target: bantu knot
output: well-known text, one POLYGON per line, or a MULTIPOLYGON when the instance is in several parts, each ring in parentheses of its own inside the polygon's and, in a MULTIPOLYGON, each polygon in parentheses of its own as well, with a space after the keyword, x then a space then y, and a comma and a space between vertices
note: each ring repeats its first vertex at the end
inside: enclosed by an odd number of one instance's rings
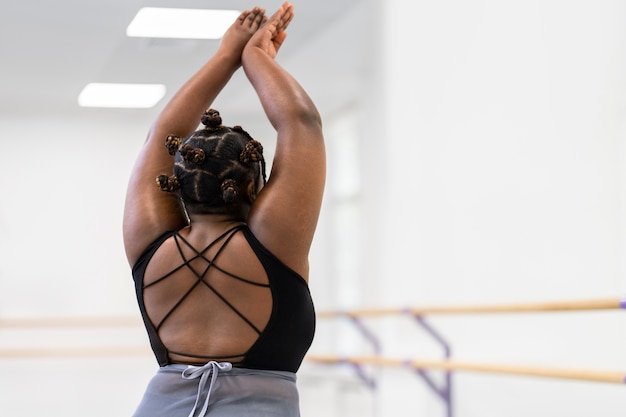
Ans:
POLYGON ((222 119, 218 111, 214 109, 207 109, 201 118, 201 121, 205 128, 209 130, 216 130, 222 127, 222 119))
POLYGON ((263 147, 261 143, 253 139, 246 143, 244 150, 240 154, 239 158, 242 163, 247 164, 254 162, 260 162, 263 158, 263 147))
POLYGON ((180 187, 180 182, 176 176, 159 175, 156 179, 157 186, 163 191, 170 192, 177 191, 180 187))
POLYGON ((203 163, 205 158, 205 153, 203 149, 199 148, 195 148, 188 144, 180 146, 179 151, 185 161, 189 163, 198 165, 203 163))
POLYGON ((178 149, 181 143, 182 139, 181 137, 171 134, 173 135, 168 135, 165 141, 165 145, 170 155, 174 155, 178 149))
POLYGON ((235 201, 239 193, 239 189, 235 180, 231 179, 227 179, 222 182, 221 186, 222 192, 222 197, 225 202, 229 204, 235 201))
POLYGON ((232 127, 232 130, 241 134, 251 140, 253 139, 248 132, 244 130, 241 126, 237 125, 232 127))

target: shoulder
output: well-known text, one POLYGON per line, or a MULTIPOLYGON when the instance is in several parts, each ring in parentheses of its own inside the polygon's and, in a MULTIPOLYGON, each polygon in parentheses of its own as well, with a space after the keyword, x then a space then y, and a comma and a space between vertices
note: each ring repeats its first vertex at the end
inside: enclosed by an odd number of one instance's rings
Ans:
POLYGON ((162 246, 165 241, 177 233, 176 231, 167 231, 162 234, 149 244, 138 257, 132 268, 133 274, 135 274, 138 270, 143 269, 145 270, 145 268, 157 250, 162 246))
POLYGON ((308 261, 301 268, 293 267, 278 256, 260 241, 250 228, 247 227, 243 229, 243 234, 247 242, 254 252, 259 260, 264 266, 268 273, 274 272, 275 273, 285 272, 296 276, 306 282, 308 282, 308 261))

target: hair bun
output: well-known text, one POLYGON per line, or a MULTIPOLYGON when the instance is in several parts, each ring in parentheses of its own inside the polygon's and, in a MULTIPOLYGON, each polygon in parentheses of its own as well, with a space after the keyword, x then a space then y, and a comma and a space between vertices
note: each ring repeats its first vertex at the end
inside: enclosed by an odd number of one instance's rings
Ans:
POLYGON ((222 119, 218 111, 214 109, 209 109, 204 112, 201 118, 201 122, 207 129, 212 130, 216 130, 222 127, 222 119))
POLYGON ((174 155, 178 149, 183 139, 179 136, 171 134, 172 135, 168 135, 165 141, 165 147, 167 148, 170 155, 174 155))
POLYGON ((198 165, 203 163, 205 159, 205 151, 201 148, 195 148, 188 144, 182 145, 179 149, 179 151, 184 160, 188 163, 198 165))
POLYGON ((240 155, 240 162, 245 164, 249 164, 252 162, 260 162, 263 158, 263 146, 257 140, 251 139, 253 140, 248 141, 240 155))
POLYGON ((176 176, 172 176, 168 177, 169 176, 163 174, 156 177, 156 183, 159 188, 163 191, 168 192, 172 192, 177 191, 180 187, 180 182, 176 176))
POLYGON ((236 199, 239 193, 239 187, 234 179, 227 179, 222 182, 221 186, 222 192, 222 198, 225 203, 229 204, 233 203, 236 199))

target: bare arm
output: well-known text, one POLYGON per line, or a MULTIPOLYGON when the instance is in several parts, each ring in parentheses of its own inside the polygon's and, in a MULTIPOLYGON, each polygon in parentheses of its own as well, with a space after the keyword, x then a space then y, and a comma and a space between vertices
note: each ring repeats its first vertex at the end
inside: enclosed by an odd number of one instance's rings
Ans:
POLYGON ((304 277, 308 278, 308 256, 320 212, 325 180, 325 150, 320 116, 312 100, 296 80, 273 59, 286 36, 285 30, 293 17, 293 6, 286 2, 251 39, 245 47, 242 57, 243 68, 258 96, 269 120, 277 131, 277 146, 269 181, 254 203, 248 219, 249 226, 262 243, 286 264, 304 277))
POLYGON ((161 174, 171 175, 173 169, 174 157, 169 155, 164 145, 166 136, 173 134, 183 137, 196 130, 202 113, 207 109, 241 65, 241 54, 245 45, 265 19, 264 10, 256 7, 250 11, 243 12, 238 19, 226 32, 215 55, 194 75, 186 82, 167 104, 154 123, 135 163, 128 186, 124 211, 123 232, 124 241, 128 262, 133 265, 141 253, 153 240, 166 231, 177 230, 187 225, 187 218, 180 200, 174 194, 161 192, 155 185, 155 178, 161 174))

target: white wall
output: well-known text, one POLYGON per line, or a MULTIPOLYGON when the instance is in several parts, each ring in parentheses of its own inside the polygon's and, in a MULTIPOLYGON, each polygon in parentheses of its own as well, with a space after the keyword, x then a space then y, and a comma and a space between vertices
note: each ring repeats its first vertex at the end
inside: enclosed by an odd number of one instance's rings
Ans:
POLYGON ((94 114, 94 110, 86 110, 84 120, 70 120, 36 114, 30 120, 0 119, 0 128, 4 133, 5 150, 0 154, 0 161, 5 177, 0 218, 2 233, 0 244, 3 260, 0 264, 0 314, 7 316, 26 316, 122 314, 134 313, 133 294, 127 293, 132 287, 121 240, 121 219, 126 185, 131 167, 147 132, 146 120, 132 123, 133 114, 129 112, 129 121, 122 126, 119 118, 108 119, 94 114))
MULTIPOLYGON (((323 107, 329 142, 329 186, 312 259, 312 290, 320 310, 335 307, 428 305, 553 300, 620 296, 625 290, 624 166, 626 33, 621 22, 625 5, 618 1, 458 1, 428 2, 364 0, 348 19, 364 23, 347 38, 338 38, 339 26, 328 27, 315 46, 322 56, 326 42, 346 42, 346 54, 325 63, 323 69, 330 72, 344 60, 357 63, 351 83, 363 83, 357 94, 338 95, 334 104, 323 107)), ((137 315, 131 279, 121 245, 121 213, 127 176, 150 120, 130 111, 124 121, 87 110, 82 121, 34 115, 32 120, 0 119, 4 147, 0 160, 4 175, 0 222, 0 316, 137 315)), ((450 341, 455 359, 626 371, 624 317, 618 311, 545 315, 433 317, 430 321, 450 341)), ((129 415, 156 364, 149 355, 116 359, 0 359, 0 414, 15 417, 39 414, 77 416, 93 406, 90 416, 129 415)), ((622 416, 624 388, 618 385, 466 373, 457 373, 453 384, 456 417, 537 416, 622 416)), ((372 392, 344 367, 322 367, 306 363, 299 375, 304 416, 444 416, 443 408, 416 375, 407 370, 365 369, 378 378, 378 389, 372 392)), ((79 331, 2 330, 0 338, 3 347, 129 344, 145 344, 144 332, 140 328, 115 331, 79 331)), ((381 334, 385 355, 440 358, 439 349, 408 319, 386 319, 368 323, 381 334)), ((321 322, 312 352, 360 353, 372 351, 348 325, 321 322)), ((284 63, 291 68, 315 64, 313 53, 284 63)), ((314 79, 301 81, 315 93, 314 79)))
MULTIPOLYGON (((472 1, 414 2, 395 0, 375 2, 361 36, 371 46, 364 58, 364 85, 358 124, 362 155, 362 220, 359 270, 363 287, 354 287, 352 295, 360 294, 362 306, 413 306, 498 303, 620 297, 626 288, 624 274, 624 179, 626 32, 622 23, 626 5, 618 1, 472 1)), ((428 321, 450 341, 454 359, 465 361, 620 371, 626 369, 624 319, 621 311, 517 315, 433 317, 428 321)), ((455 416, 620 416, 625 405, 623 385, 483 374, 457 373, 454 377, 455 416)), ((374 402, 373 415, 446 415, 439 399, 409 370, 369 369, 379 377, 379 387, 371 395, 354 389, 341 367, 334 382, 352 400, 352 409, 335 396, 337 415, 363 415, 358 405, 364 398, 374 402)), ((408 318, 365 321, 382 336, 384 353, 391 356, 440 359, 440 349, 408 318)), ((350 347, 356 354, 372 350, 355 335, 324 323, 318 333, 319 353, 332 344, 324 335, 335 336, 334 349, 343 356, 350 347)), ((337 273, 326 281, 340 293, 344 277, 337 273)), ((335 305, 342 307, 346 300, 338 299, 335 305)))
MULTIPOLYGON (((474 299, 502 300, 535 297, 541 284, 541 298, 606 295, 624 289, 621 274, 621 153, 624 129, 624 31, 618 18, 624 10, 621 2, 500 2, 496 1, 413 3, 388 1, 386 47, 383 57, 387 73, 386 103, 388 132, 389 202, 383 217, 391 234, 400 217, 413 244, 383 254, 406 272, 407 253, 413 253, 413 270, 423 278, 421 294, 433 301, 452 301, 474 299), (447 287, 463 291, 440 291, 447 287)), ((395 303, 403 296, 390 289, 389 295, 395 303)))
MULTIPOLYGON (((24 121, 7 116, 0 118, 4 149, 0 154, 0 163, 4 178, 0 211, 0 315, 3 319, 35 317, 39 318, 107 316, 138 316, 132 281, 122 246, 121 219, 126 184, 132 163, 146 135, 148 123, 138 111, 126 112, 127 120, 118 115, 109 118, 106 112, 85 110, 82 120, 68 120, 58 116, 51 109, 24 121)), ((0 384, 4 388, 0 400, 0 415, 15 417, 45 414, 53 416, 96 416, 131 415, 156 364, 147 353, 125 357, 27 357, 28 349, 55 351, 97 346, 147 346, 144 331, 139 327, 113 329, 97 328, 89 329, 0 328, 0 349, 4 351, 18 349, 20 357, 0 357, 0 384)))

